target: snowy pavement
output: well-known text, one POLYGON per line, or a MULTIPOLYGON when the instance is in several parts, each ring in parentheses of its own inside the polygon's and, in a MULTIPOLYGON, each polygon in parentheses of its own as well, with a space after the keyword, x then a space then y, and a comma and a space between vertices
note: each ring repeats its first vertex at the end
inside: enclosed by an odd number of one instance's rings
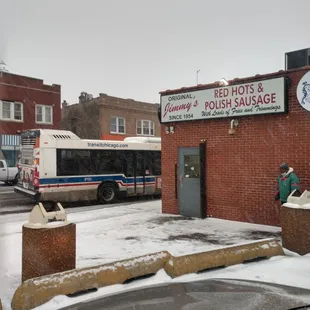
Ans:
MULTIPOLYGON (((120 205, 111 208, 102 206, 99 210, 83 208, 68 214, 68 220, 77 223, 77 267, 92 266, 164 250, 168 250, 171 254, 176 256, 209 250, 229 245, 265 238, 275 237, 280 240, 280 229, 276 227, 212 219, 188 219, 181 217, 161 214, 161 200, 120 205)), ((98 294, 104 294, 128 288, 167 281, 184 281, 209 277, 227 277, 265 281, 284 284, 286 283, 298 286, 310 288, 309 278, 310 274, 310 256, 302 257, 276 257, 266 261, 244 265, 233 266, 225 269, 198 275, 189 275, 173 280, 162 270, 154 277, 124 285, 116 285, 100 289, 98 292, 79 297, 73 300, 63 296, 56 297, 41 309, 55 309, 73 302, 78 302, 80 298, 92 298, 98 294)), ((4 304, 4 309, 10 309, 10 300, 21 280, 21 228, 27 218, 26 214, 0 216, 0 297, 4 304)))
POLYGON ((14 192, 14 186, 5 185, 4 183, 0 182, 0 216, 10 213, 26 212, 30 212, 29 211, 33 205, 33 204, 29 198, 25 197, 14 192))

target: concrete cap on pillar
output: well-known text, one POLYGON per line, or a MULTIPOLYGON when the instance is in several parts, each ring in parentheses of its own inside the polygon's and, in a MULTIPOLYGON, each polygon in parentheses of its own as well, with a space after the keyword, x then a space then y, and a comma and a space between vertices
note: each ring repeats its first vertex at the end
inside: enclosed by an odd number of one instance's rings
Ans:
POLYGON ((55 211, 49 212, 47 212, 42 203, 38 203, 32 210, 30 213, 28 223, 24 223, 24 227, 37 229, 42 228, 52 228, 64 226, 68 225, 69 223, 67 220, 67 216, 65 211, 61 204, 57 202, 56 206, 55 211))

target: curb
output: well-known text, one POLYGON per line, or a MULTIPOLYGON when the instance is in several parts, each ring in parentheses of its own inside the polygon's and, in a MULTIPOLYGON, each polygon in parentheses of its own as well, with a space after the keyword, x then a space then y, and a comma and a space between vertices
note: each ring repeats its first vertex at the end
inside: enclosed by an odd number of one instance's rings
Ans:
POLYGON ((267 239, 269 240, 260 241, 247 244, 228 247, 205 252, 194 254, 177 257, 171 257, 165 268, 167 274, 173 278, 187 274, 210 270, 212 269, 230 266, 260 259, 269 258, 278 255, 284 255, 284 252, 280 244, 274 239, 267 239))

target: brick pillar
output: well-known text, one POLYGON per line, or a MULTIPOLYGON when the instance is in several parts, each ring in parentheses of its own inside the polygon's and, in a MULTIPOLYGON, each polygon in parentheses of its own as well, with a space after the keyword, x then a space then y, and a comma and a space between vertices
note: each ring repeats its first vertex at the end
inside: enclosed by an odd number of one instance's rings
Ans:
POLYGON ((65 271, 75 269, 76 265, 76 225, 70 222, 68 225, 51 227, 49 228, 29 228, 24 225, 22 231, 22 282, 29 279, 42 276, 65 271))
POLYGON ((282 240, 282 246, 289 250, 297 253, 303 255, 310 253, 310 209, 293 208, 282 206, 281 209, 281 214, 282 240))

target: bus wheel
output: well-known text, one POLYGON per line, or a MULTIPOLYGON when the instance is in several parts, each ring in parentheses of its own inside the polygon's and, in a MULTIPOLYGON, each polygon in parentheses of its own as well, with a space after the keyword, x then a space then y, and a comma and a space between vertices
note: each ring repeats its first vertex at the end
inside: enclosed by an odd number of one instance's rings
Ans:
POLYGON ((105 183, 101 185, 98 192, 98 198, 101 203, 111 203, 115 201, 117 197, 116 188, 114 184, 112 183, 105 183))

